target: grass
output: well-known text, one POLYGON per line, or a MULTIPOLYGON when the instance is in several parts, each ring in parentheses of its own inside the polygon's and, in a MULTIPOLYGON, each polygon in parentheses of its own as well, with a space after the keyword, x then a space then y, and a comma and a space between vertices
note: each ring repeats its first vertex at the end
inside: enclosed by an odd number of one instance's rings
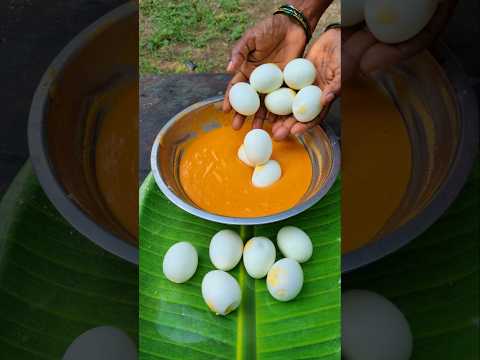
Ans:
MULTIPOLYGON (((140 71, 142 75, 164 73, 180 73, 192 71, 193 63, 197 66, 195 72, 223 72, 227 63, 231 47, 241 37, 245 30, 270 13, 283 2, 279 1, 231 0, 188 0, 176 0, 172 1, 162 0, 140 0, 140 71)), ((338 4, 334 4, 322 20, 334 21, 331 16, 339 18, 339 9, 338 4)))

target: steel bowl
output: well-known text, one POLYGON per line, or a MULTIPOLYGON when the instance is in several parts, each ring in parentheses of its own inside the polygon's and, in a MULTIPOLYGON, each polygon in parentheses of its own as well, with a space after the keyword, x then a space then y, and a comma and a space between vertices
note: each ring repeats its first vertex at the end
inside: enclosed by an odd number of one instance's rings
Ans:
MULTIPOLYGON (((95 165, 93 167, 97 126, 102 117, 102 111, 116 104, 103 102, 102 93, 114 88, 120 83, 131 82, 138 87, 138 7, 131 1, 101 18, 83 31, 68 44, 54 60, 43 76, 33 98, 29 117, 28 134, 30 157, 41 186, 52 203, 73 227, 92 241, 106 250, 133 263, 138 263, 138 251, 133 234, 128 233, 109 211, 95 185, 95 165), (89 111, 94 112, 94 116, 86 116, 89 111), (98 107, 93 109, 93 104, 98 107)), ((126 189, 135 192, 139 189, 126 189)))
POLYGON ((439 45, 433 53, 425 52, 399 66, 394 67, 375 76, 375 80, 393 100, 405 123, 412 147, 412 175, 405 194, 399 206, 372 241, 367 245, 342 256, 342 271, 347 272, 373 262, 403 247, 426 230, 440 217, 456 198, 464 184, 472 168, 478 149, 478 107, 474 93, 469 84, 468 80, 453 56, 445 46, 439 45))
POLYGON ((201 133, 210 131, 222 125, 228 116, 227 123, 233 115, 224 113, 221 109, 223 95, 197 103, 187 108, 170 119, 158 134, 154 142, 151 153, 151 169, 157 184, 166 197, 176 205, 191 214, 201 218, 220 223, 238 225, 252 225, 270 223, 289 218, 302 212, 314 205, 327 193, 335 181, 340 168, 340 148, 338 140, 333 131, 329 126, 315 128, 304 135, 298 138, 308 151, 312 165, 312 181, 306 193, 296 206, 285 211, 268 216, 257 217, 253 218, 231 217, 215 214, 200 208, 190 200, 183 190, 179 178, 179 165, 187 142, 201 133))

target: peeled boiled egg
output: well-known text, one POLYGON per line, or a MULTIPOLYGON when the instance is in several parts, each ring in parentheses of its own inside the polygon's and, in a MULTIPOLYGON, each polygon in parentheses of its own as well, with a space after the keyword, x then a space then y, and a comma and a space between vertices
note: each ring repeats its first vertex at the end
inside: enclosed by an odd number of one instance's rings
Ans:
POLYGON ((276 254, 275 247, 271 240, 265 237, 253 237, 245 244, 243 256, 243 262, 246 270, 249 275, 254 278, 257 279, 263 278, 268 272, 275 261, 276 254))
POLYGON ((309 260, 312 255, 313 250, 313 246, 310 237, 302 230, 297 227, 291 226, 286 226, 281 228, 277 235, 277 243, 280 250, 285 257, 292 259, 300 263, 303 263, 309 260))
POLYGON ((274 114, 279 115, 287 115, 291 114, 292 110, 292 104, 296 94, 292 89, 283 87, 272 92, 267 95, 264 100, 267 110, 274 114))
POLYGON ((245 146, 242 144, 239 148, 237 154, 238 158, 244 163, 248 166, 254 167, 252 166, 254 166, 248 159, 245 152, 245 146))
POLYGON ((302 58, 298 58, 289 62, 286 66, 284 70, 284 78, 285 82, 289 87, 293 89, 298 90, 310 85, 315 81, 316 75, 316 71, 314 66, 309 60, 302 58))
POLYGON ((277 65, 271 63, 267 63, 261 65, 254 69, 250 76, 250 85, 258 92, 263 94, 267 94, 281 87, 283 80, 283 74, 281 70, 277 65))
POLYGON ((304 279, 302 267, 294 259, 285 258, 276 262, 269 271, 267 277, 267 288, 271 295, 276 299, 280 301, 289 301, 295 298, 300 292, 302 288, 304 279))
POLYGON ((320 113, 322 109, 321 101, 322 91, 318 86, 311 85, 306 87, 305 87, 298 92, 293 102, 292 107, 293 113, 295 118, 300 122, 308 122, 314 120, 320 113))
POLYGON ((409 360, 412 353, 412 334, 407 320, 398 308, 391 302, 381 295, 366 290, 351 290, 342 294, 342 352, 348 360, 357 360, 385 359, 394 360, 409 360))
POLYGON ((189 242, 178 242, 170 247, 164 256, 163 265, 163 271, 165 276, 171 281, 177 283, 183 283, 190 279, 196 271, 198 263, 198 255, 196 250, 189 242))
POLYGON ((438 4, 438 0, 367 0, 365 4, 365 18, 368 28, 377 39, 385 43, 397 43, 405 41, 417 35, 429 22, 436 10, 438 4))
POLYGON ((236 279, 225 271, 219 270, 215 270, 207 273, 204 277, 201 284, 203 298, 210 310, 219 315, 226 315, 239 307, 241 300, 241 289, 236 279))
POLYGON ((281 168, 278 162, 274 160, 268 160, 266 164, 256 166, 252 175, 252 184, 256 187, 260 188, 264 188, 270 186, 280 179, 282 173, 281 168))
POLYGON ((342 0, 341 7, 341 20, 342 26, 352 26, 358 24, 364 20, 364 8, 366 0, 342 0))
POLYGON ((218 232, 212 237, 209 248, 209 256, 214 266, 218 269, 226 271, 233 269, 241 259, 243 250, 243 242, 239 235, 235 232, 227 229, 228 230, 222 230, 218 232))
POLYGON ((260 165, 265 163, 269 160, 272 153, 272 141, 270 136, 265 130, 259 129, 253 129, 248 132, 244 139, 244 148, 245 154, 249 162, 255 166, 260 165))
POLYGON ((260 106, 260 99, 257 93, 254 88, 247 83, 243 82, 239 82, 232 86, 229 92, 229 99, 230 103, 235 111, 243 115, 248 116, 252 115, 256 113, 260 106))

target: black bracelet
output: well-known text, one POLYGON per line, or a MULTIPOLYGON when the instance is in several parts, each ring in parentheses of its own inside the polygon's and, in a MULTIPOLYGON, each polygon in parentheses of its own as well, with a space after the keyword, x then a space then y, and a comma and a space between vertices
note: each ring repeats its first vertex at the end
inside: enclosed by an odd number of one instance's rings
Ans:
POLYGON ((294 6, 290 4, 286 4, 288 5, 283 5, 278 8, 274 13, 274 15, 277 14, 283 14, 293 18, 294 19, 301 25, 305 32, 307 38, 307 42, 311 39, 312 35, 312 32, 309 25, 307 20, 304 14, 294 6))
POLYGON ((326 32, 331 29, 339 28, 343 27, 341 25, 341 23, 333 23, 329 24, 329 25, 325 27, 324 32, 326 32))

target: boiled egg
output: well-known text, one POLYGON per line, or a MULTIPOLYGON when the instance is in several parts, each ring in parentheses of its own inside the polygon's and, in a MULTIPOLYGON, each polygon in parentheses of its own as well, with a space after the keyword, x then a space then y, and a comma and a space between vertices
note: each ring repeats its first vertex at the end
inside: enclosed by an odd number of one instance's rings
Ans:
POLYGON ((292 113, 292 104, 296 94, 292 89, 283 87, 272 92, 267 95, 264 100, 267 110, 274 114, 279 115, 288 115, 292 113))
POLYGON ((209 247, 209 255, 213 264, 217 269, 227 271, 233 269, 241 259, 243 250, 243 241, 237 233, 231 230, 226 229, 218 232, 211 239, 209 247))
POLYGON ((248 159, 245 152, 245 146, 242 144, 239 148, 237 154, 238 158, 245 164, 252 167, 254 166, 248 159))
POLYGON ((261 65, 254 69, 249 78, 250 84, 257 92, 263 94, 267 94, 281 87, 283 80, 283 74, 281 70, 277 65, 271 63, 267 63, 261 65))
POLYGON ((229 99, 230 103, 234 110, 240 114, 247 116, 252 115, 256 113, 260 106, 260 100, 259 96, 253 87, 247 83, 243 82, 239 82, 232 86, 229 92, 229 99))
POLYGON ((188 242, 178 242, 170 247, 166 253, 163 260, 163 272, 167 279, 176 283, 183 283, 190 279, 196 271, 198 263, 198 255, 196 249, 188 242))
POLYGON ((303 263, 309 260, 312 255, 313 251, 313 246, 310 238, 304 231, 297 227, 291 226, 286 226, 281 228, 277 235, 277 243, 280 250, 285 257, 292 259, 300 263, 303 263))
POLYGON ((265 277, 275 261, 276 255, 275 247, 271 240, 265 237, 253 237, 245 244, 243 256, 243 260, 244 266, 248 274, 255 279, 259 279, 265 277))
POLYGON ((315 81, 316 75, 316 71, 314 65, 309 60, 302 58, 298 58, 289 62, 286 66, 283 73, 285 83, 292 89, 299 90, 307 86, 311 85, 315 81))
POLYGON ((308 122, 314 120, 320 113, 322 109, 321 101, 322 91, 319 87, 314 85, 310 85, 300 90, 295 97, 292 106, 293 113, 296 120, 300 122, 308 122))
POLYGON ((348 360, 369 360, 374 359, 407 360, 411 358, 413 343, 410 327, 404 315, 394 304, 381 295, 366 290, 350 290, 342 294, 342 352, 348 360))
POLYGON ((365 18, 368 28, 377 39, 385 43, 398 43, 408 40, 418 34, 429 22, 436 10, 438 4, 438 0, 367 0, 365 4, 365 18))
POLYGON ((268 160, 266 164, 256 166, 252 175, 252 183, 254 187, 260 188, 264 188, 272 185, 281 178, 282 173, 280 165, 277 161, 273 160, 268 160))
POLYGON ((207 273, 203 278, 201 286, 203 299, 211 311, 218 315, 226 315, 239 307, 241 300, 241 289, 236 279, 225 271, 219 270, 215 270, 207 273))
POLYGON ((253 129, 248 132, 244 139, 244 148, 245 154, 249 162, 255 166, 260 165, 265 163, 269 160, 272 153, 272 141, 270 136, 265 130, 259 129, 253 129))
POLYGON ((276 262, 269 271, 267 277, 267 287, 270 294, 276 299, 280 301, 289 301, 295 298, 300 292, 303 286, 304 277, 303 275, 303 271, 299 263, 292 259, 285 258, 276 262))
POLYGON ((342 26, 352 26, 358 24, 364 20, 364 8, 366 0, 342 0, 341 7, 341 20, 342 26))

